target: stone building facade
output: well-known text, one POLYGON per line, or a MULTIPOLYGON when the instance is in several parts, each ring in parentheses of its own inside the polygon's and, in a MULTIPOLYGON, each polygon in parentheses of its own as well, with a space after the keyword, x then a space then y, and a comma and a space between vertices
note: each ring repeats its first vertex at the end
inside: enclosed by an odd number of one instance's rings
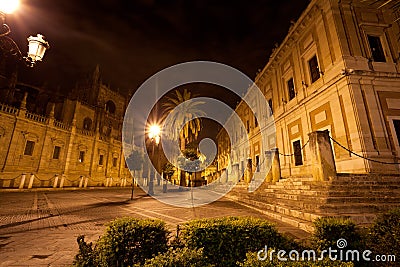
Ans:
MULTIPOLYGON (((234 140, 229 140, 222 131, 218 137, 218 155, 219 171, 226 169, 229 164, 231 169, 228 173, 235 173, 235 168, 242 170, 249 166, 248 171, 256 173, 258 164, 263 161, 267 151, 278 147, 282 177, 312 174, 312 163, 310 159, 310 149, 307 145, 310 132, 329 130, 332 142, 335 164, 338 173, 374 173, 399 174, 400 140, 400 51, 399 10, 394 1, 385 5, 386 1, 334 0, 312 0, 297 22, 293 23, 282 43, 274 49, 267 64, 256 76, 255 83, 264 95, 265 99, 271 106, 271 110, 257 110, 259 99, 253 99, 256 112, 264 122, 257 123, 254 114, 243 101, 238 105, 235 111, 241 118, 247 132, 236 132, 234 140), (247 162, 237 162, 229 157, 236 153, 248 158, 247 162), (275 124, 276 134, 262 134, 271 123, 275 124), (249 140, 249 147, 243 147, 243 138, 249 140), (349 150, 361 156, 354 155, 349 150)), ((266 173, 259 173, 260 177, 265 177, 266 173)))
POLYGON ((78 83, 67 98, 48 98, 43 105, 42 114, 37 114, 40 93, 34 98, 30 97, 31 91, 24 89, 22 102, 15 105, 0 104, 0 187, 6 188, 13 187, 24 187, 69 186, 124 185, 132 179, 126 165, 122 151, 121 132, 124 114, 127 103, 127 98, 112 90, 101 82, 99 68, 97 67, 93 74, 78 83), (25 184, 22 178, 26 179, 25 184))

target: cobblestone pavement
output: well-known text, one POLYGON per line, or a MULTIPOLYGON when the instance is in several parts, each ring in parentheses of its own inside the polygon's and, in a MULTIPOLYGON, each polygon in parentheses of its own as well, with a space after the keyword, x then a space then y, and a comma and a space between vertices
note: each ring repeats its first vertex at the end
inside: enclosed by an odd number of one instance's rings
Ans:
MULTIPOLYGON (((130 188, 119 189, 68 190, 16 192, 0 192, 0 266, 70 266, 78 249, 76 238, 83 233, 88 241, 96 241, 105 229, 104 224, 117 217, 128 216, 139 218, 158 218, 164 220, 172 231, 176 230, 176 225, 195 218, 206 218, 226 216, 252 216, 273 220, 258 212, 224 198, 210 204, 194 208, 182 208, 170 206, 160 202, 148 196, 142 191, 136 189, 134 200, 130 201, 130 188)), ((279 230, 300 238, 306 238, 308 234, 296 228, 277 222, 279 230)))

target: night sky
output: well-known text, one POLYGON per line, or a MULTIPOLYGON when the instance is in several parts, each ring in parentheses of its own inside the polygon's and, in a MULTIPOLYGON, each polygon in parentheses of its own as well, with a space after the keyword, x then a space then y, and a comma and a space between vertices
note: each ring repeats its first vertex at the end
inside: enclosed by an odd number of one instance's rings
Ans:
POLYGON ((103 82, 110 85, 112 89, 124 92, 135 91, 147 78, 166 67, 179 63, 196 60, 206 60, 224 63, 240 70, 253 79, 258 69, 262 69, 267 62, 272 49, 275 43, 280 43, 287 34, 291 21, 296 21, 310 0, 240 1, 209 1, 200 0, 186 1, 128 0, 122 1, 100 0, 21 0, 21 6, 14 14, 8 15, 7 22, 11 28, 13 37, 25 54, 26 37, 38 33, 45 35, 51 46, 43 61, 32 69, 20 67, 19 81, 37 85, 46 85, 51 88, 59 87, 66 92, 72 88, 77 79, 93 71, 96 65, 100 65, 103 82))

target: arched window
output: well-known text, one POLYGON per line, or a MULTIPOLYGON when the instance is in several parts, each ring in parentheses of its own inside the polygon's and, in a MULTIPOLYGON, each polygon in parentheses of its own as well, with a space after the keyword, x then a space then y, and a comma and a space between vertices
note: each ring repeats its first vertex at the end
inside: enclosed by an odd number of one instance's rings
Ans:
POLYGON ((116 107, 113 101, 110 100, 106 102, 105 107, 106 111, 112 114, 114 114, 116 110, 116 107))
POLYGON ((90 118, 86 117, 83 122, 83 129, 87 130, 91 130, 92 124, 92 120, 90 118))

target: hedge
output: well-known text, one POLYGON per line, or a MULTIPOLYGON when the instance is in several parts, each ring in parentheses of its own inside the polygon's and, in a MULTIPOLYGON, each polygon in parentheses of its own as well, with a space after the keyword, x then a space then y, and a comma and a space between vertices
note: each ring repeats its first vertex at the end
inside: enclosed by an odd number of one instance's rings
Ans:
MULTIPOLYGON (((320 261, 281 261, 277 258, 275 253, 271 262, 269 258, 265 260, 259 260, 257 256, 257 252, 251 252, 246 254, 246 258, 244 262, 238 262, 238 266, 243 267, 287 267, 285 266, 292 267, 354 267, 353 263, 349 262, 331 261, 330 259, 326 258, 320 261)), ((269 252, 272 250, 268 250, 268 256, 269 252)))
POLYGON ((358 249, 362 247, 361 241, 362 241, 361 235, 358 229, 355 224, 352 220, 346 218, 328 217, 323 217, 325 218, 320 218, 314 221, 314 226, 315 230, 312 239, 313 249, 320 251, 331 248, 334 249, 338 248, 337 243, 339 239, 345 239, 347 243, 346 249, 358 249))
POLYGON ((248 217, 226 217, 222 218, 194 220, 182 225, 178 235, 179 242, 190 249, 197 249, 204 248, 203 253, 217 266, 236 266, 236 262, 244 260, 248 251, 257 251, 266 245, 283 248, 288 246, 288 242, 277 230, 274 224, 261 219, 248 217))
POLYGON ((182 248, 177 248, 175 249, 171 247, 166 253, 162 253, 151 259, 146 260, 145 265, 136 265, 136 267, 196 267, 213 267, 214 265, 210 263, 207 257, 203 253, 203 249, 193 250, 186 247, 182 248))
POLYGON ((149 219, 143 220, 127 217, 113 220, 108 224, 104 235, 99 238, 94 248, 92 248, 92 244, 87 244, 82 237, 78 237, 78 242, 80 250, 74 261, 74 266, 108 266, 116 267, 131 266, 137 263, 144 263, 146 259, 152 258, 159 253, 165 252, 168 248, 169 233, 164 222, 160 220, 153 220, 149 219))

